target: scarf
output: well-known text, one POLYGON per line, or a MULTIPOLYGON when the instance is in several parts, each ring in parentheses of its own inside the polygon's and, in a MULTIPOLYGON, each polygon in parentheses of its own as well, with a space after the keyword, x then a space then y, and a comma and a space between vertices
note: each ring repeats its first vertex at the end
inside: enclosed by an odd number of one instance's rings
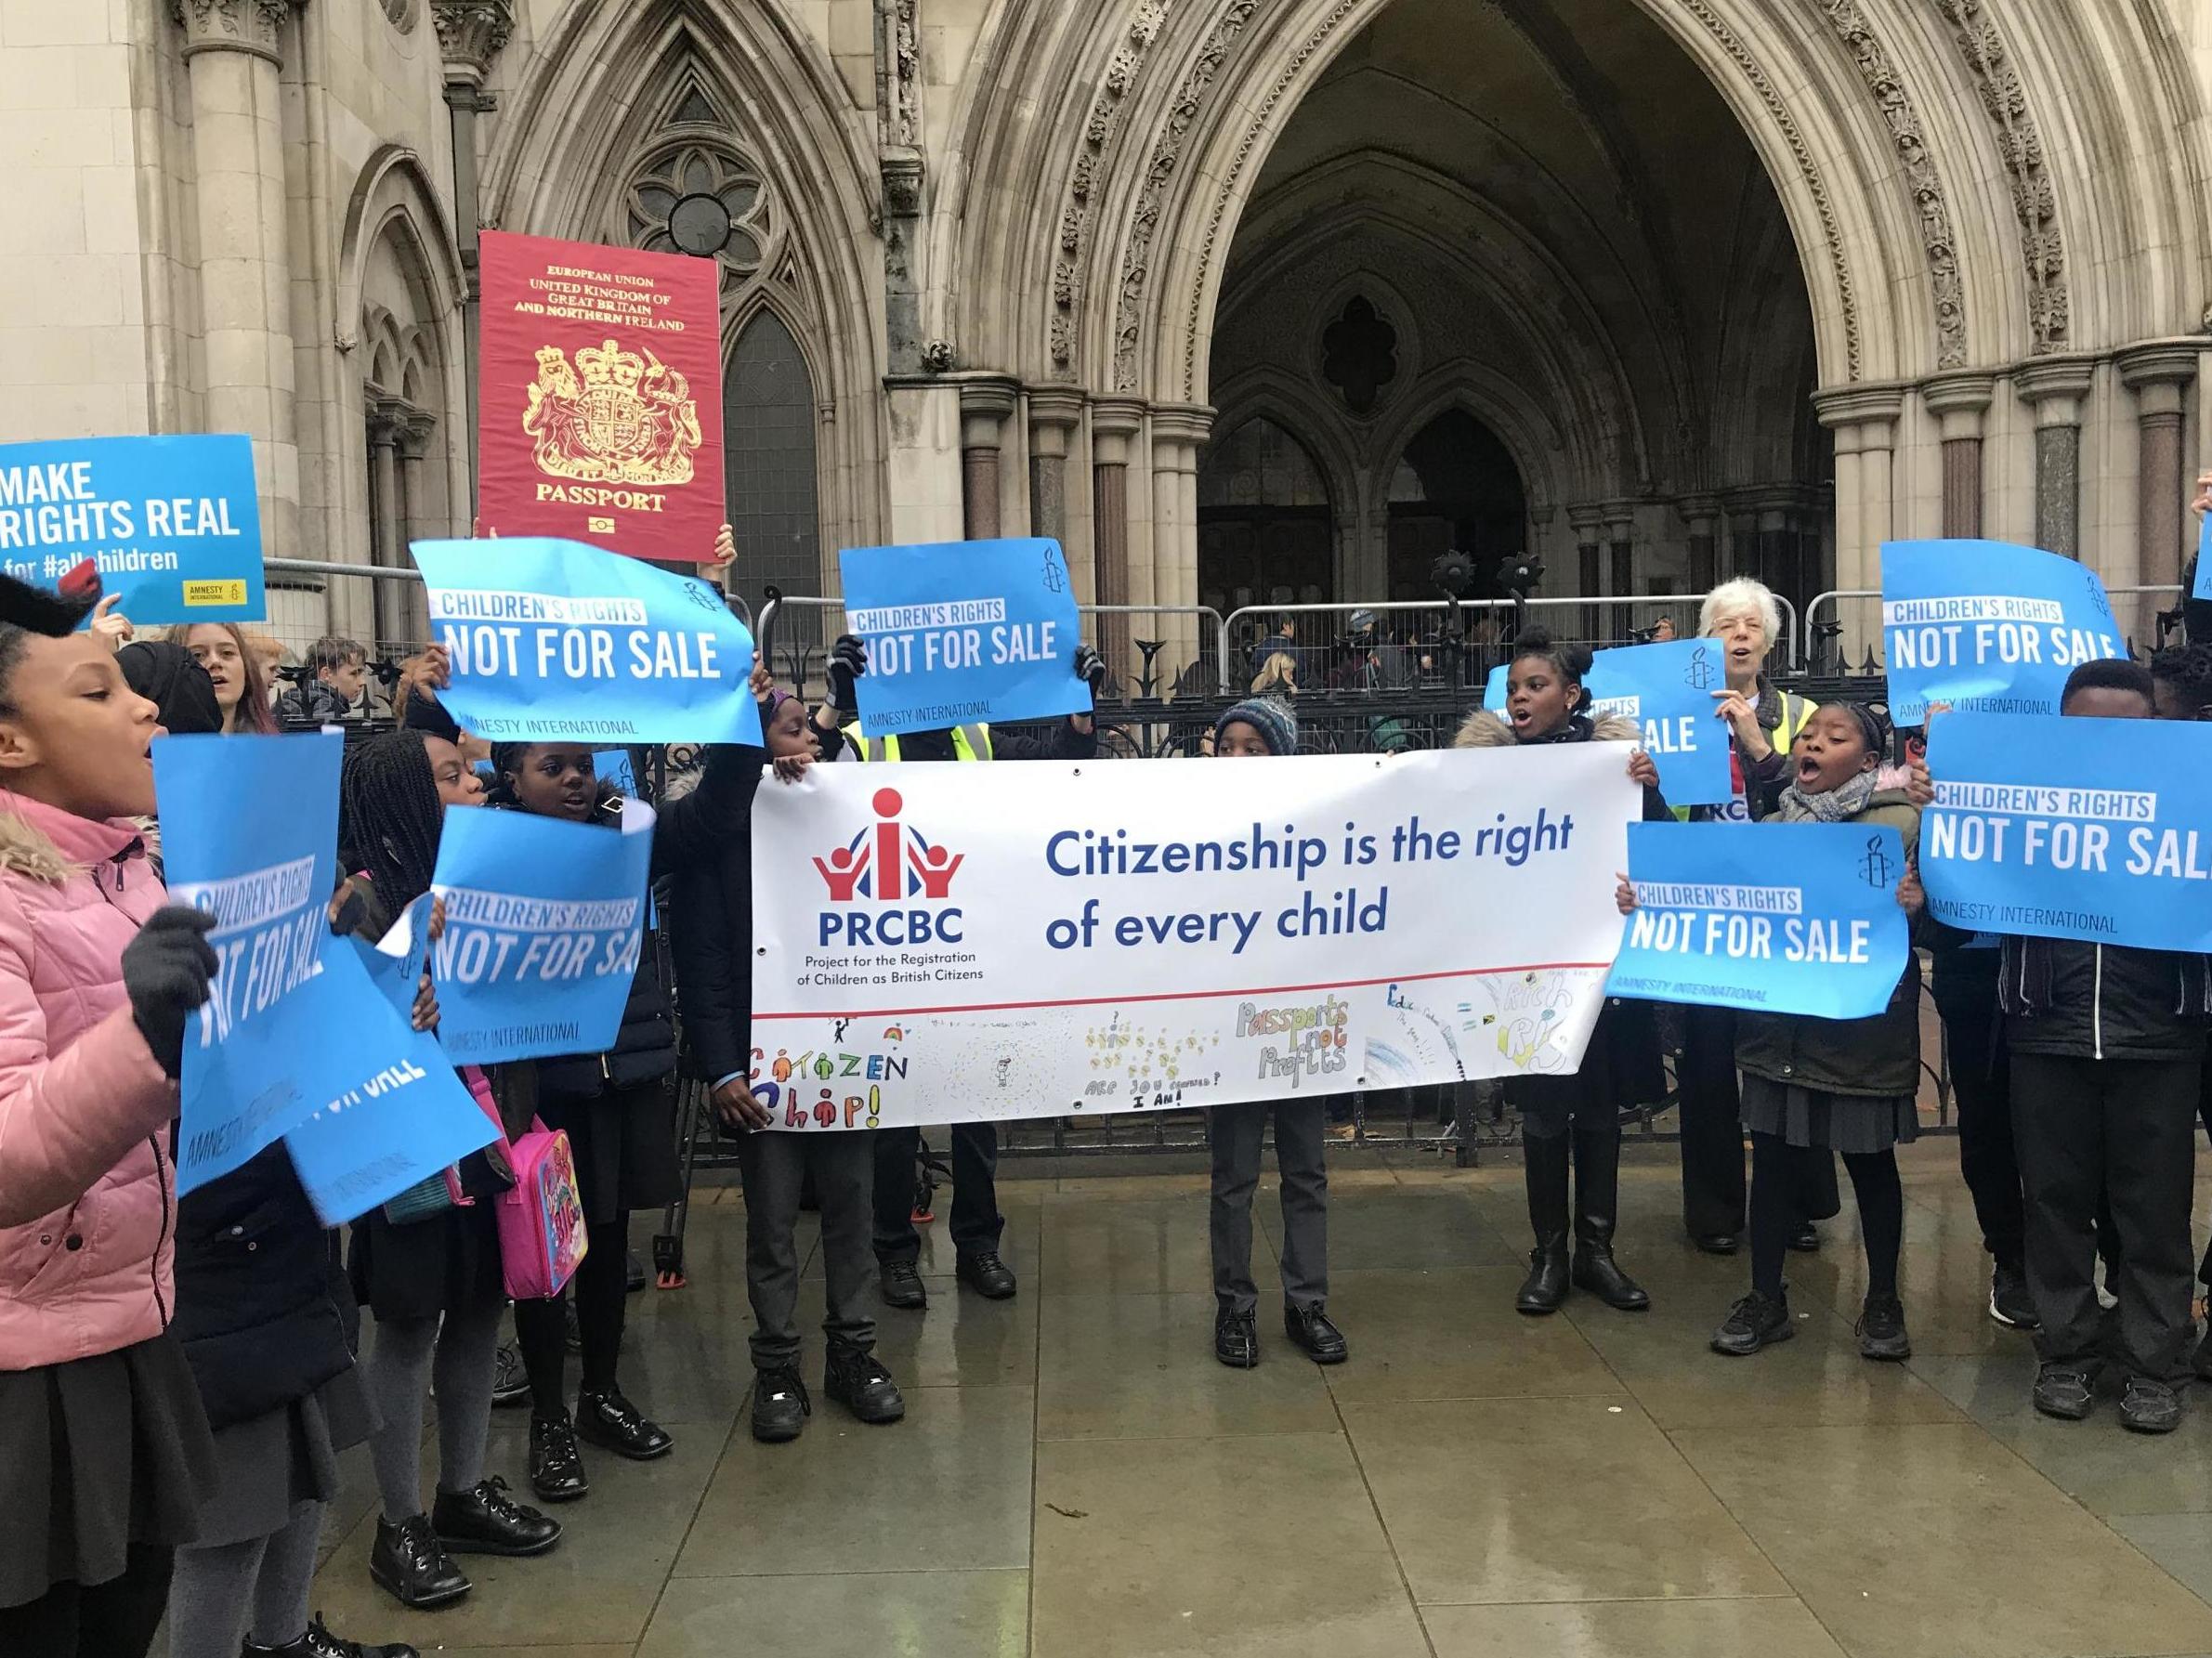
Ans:
POLYGON ((1587 741, 1590 739, 1594 727, 1593 721, 1584 714, 1576 713, 1571 715, 1566 723, 1555 730, 1543 736, 1515 739, 1526 746, 1534 746, 1557 743, 1587 741))
POLYGON ((1778 816, 1785 822, 1809 821, 1829 823, 1848 821, 1865 809, 1877 789, 1879 770, 1868 770, 1858 774, 1831 790, 1806 794, 1794 782, 1780 794, 1778 816))

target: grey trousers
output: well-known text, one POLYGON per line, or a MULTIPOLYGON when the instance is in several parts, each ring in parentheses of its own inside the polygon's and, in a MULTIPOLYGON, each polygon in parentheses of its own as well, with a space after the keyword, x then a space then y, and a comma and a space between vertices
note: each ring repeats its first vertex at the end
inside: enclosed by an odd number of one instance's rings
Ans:
POLYGON ((1284 1236, 1280 1266, 1286 1303, 1301 1307, 1327 1301, 1327 1249, 1326 1098, 1315 1097, 1213 1106, 1210 1132, 1212 1162, 1210 1226, 1214 1288, 1220 1312, 1250 1316, 1257 1308, 1257 1288, 1251 1274, 1252 1204, 1261 1168, 1263 1132, 1270 1111, 1274 1114, 1284 1236))
POLYGON ((811 1168, 818 1199, 826 1287, 825 1334, 831 1342, 872 1351, 876 1330, 864 1296, 875 1274, 872 1214, 875 1136, 871 1131, 764 1130, 742 1134, 738 1146, 747 1208, 747 1286, 756 1325, 750 1347, 756 1370, 796 1366, 801 1346, 796 1319, 801 1268, 793 1234, 805 1177, 811 1168))

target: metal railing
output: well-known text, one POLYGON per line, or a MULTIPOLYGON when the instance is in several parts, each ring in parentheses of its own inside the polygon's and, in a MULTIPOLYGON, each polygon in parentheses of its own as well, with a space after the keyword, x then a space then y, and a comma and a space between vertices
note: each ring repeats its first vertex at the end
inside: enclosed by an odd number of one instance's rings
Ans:
MULTIPOLYGON (((1828 655, 1826 645, 1841 633, 1841 621, 1822 622, 1823 607, 1840 608, 1842 600, 1880 601, 1880 590, 1832 590, 1817 594, 1805 607, 1802 636, 1793 643, 1794 663, 1807 664, 1813 672, 1820 672, 1828 655)), ((2140 584, 2106 588, 2107 596, 2114 599, 2150 596, 2179 598, 2183 590, 2177 584, 2140 584)), ((1872 667, 1854 669, 1840 656, 1827 672, 1845 674, 1878 673, 1884 671, 1880 657, 1870 643, 1865 661, 1872 667)), ((2127 638, 2131 649, 2136 647, 2137 640, 2131 633, 2127 638)))

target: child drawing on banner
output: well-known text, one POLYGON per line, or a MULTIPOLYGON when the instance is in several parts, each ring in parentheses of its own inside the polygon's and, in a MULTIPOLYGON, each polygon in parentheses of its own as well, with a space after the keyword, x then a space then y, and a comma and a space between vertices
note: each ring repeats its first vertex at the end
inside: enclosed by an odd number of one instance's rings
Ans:
POLYGON ((874 1352, 875 1325, 864 1295, 875 1270, 871 1244, 875 1133, 887 1103, 912 1112, 913 1102, 899 1100, 906 1066, 903 1028, 837 1021, 831 1051, 781 1044, 765 1028, 756 1043, 752 1016, 753 806, 767 761, 782 784, 804 786, 811 767, 843 746, 834 714, 811 717, 805 702, 775 687, 763 671, 754 681, 767 752, 751 755, 740 808, 725 823, 713 857, 678 872, 668 907, 687 1039, 718 1113, 736 1134, 746 1208, 746 1284, 753 1315, 751 1432, 763 1444, 798 1440, 812 1411, 812 1397, 799 1373, 797 1221, 802 1186, 812 1181, 819 1199, 828 1346, 822 1390, 864 1423, 889 1424, 904 1417, 904 1397, 874 1352))
MULTIPOLYGON (((1286 1338, 1317 1364, 1337 1364, 1348 1357, 1346 1338, 1327 1315, 1327 1175, 1328 1101, 1318 1087, 1302 1087, 1308 1076, 1342 1070, 1352 1038, 1345 1006, 1331 995, 1318 1008, 1268 1009, 1247 1003, 1238 1012, 1237 1045, 1228 1064, 1253 1065, 1245 1077, 1290 1088, 1267 1098, 1213 1105, 1208 1121, 1211 1157, 1210 1232, 1216 1307, 1215 1355, 1224 1365, 1246 1370, 1258 1364, 1257 1287, 1251 1273, 1251 1206, 1261 1172, 1263 1142, 1269 1116, 1273 1114, 1284 1238, 1280 1263, 1286 1338)), ((1215 758, 1283 758, 1296 755, 1298 716, 1289 703, 1256 696, 1227 710, 1215 723, 1212 751, 1215 758)))
MULTIPOLYGON (((1578 1068, 1568 1071, 1554 1042, 1577 999, 1573 989, 1550 973, 1531 972, 1503 998, 1499 1041, 1525 1073, 1507 1083, 1507 1099, 1522 1112, 1526 1193, 1535 1241, 1529 1273, 1515 1299, 1518 1312, 1538 1316, 1558 1311, 1573 1283, 1618 1311, 1647 1310, 1650 1298, 1612 1259, 1616 1217, 1620 1109, 1664 1096, 1656 1020, 1650 1005, 1607 999, 1599 1009, 1578 1068), (1569 1181, 1575 1188, 1570 1260, 1569 1181)), ((1464 723, 1456 741, 1459 748, 1534 747, 1597 740, 1641 744, 1638 722, 1613 712, 1590 715, 1584 680, 1592 659, 1582 646, 1556 643, 1540 627, 1522 631, 1507 671, 1506 718, 1479 710, 1464 723)), ((1638 746, 1629 748, 1627 775, 1643 789, 1645 821, 1669 818, 1655 761, 1638 746)))
MULTIPOLYGON (((1786 1249, 1798 1218, 1792 1194, 1802 1191, 1813 1166, 1840 1152, 1857 1197, 1866 1256, 1868 1286, 1858 1327, 1861 1352, 1869 1360, 1903 1361, 1911 1351, 1896 1284, 1904 1205, 1894 1147, 1918 1136, 1920 977, 1917 955, 1910 952, 1886 1011, 1869 1019, 1839 1020, 1746 1011, 1738 1015, 1735 1058, 1743 1077, 1742 1115, 1753 1146, 1749 1218, 1753 1283, 1711 1338, 1715 1351, 1741 1357, 1795 1335, 1783 1276, 1786 1249)), ((1844 701, 1814 710, 1792 747, 1788 783, 1763 823, 1840 823, 1898 829, 1908 860, 1902 870, 1876 845, 1855 859, 1860 876, 1876 885, 1894 885, 1899 904, 1917 918, 1923 905, 1915 860, 1920 811, 1910 800, 1908 773, 1884 767, 1892 735, 1887 717, 1870 707, 1844 701)), ((1617 894, 1624 915, 1635 907, 1635 891, 1624 875, 1617 894)))

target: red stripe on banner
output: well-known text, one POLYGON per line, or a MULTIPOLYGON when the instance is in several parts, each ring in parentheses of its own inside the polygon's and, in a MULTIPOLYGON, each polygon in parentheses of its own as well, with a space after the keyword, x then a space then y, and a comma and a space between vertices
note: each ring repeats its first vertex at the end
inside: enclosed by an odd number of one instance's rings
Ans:
POLYGON ((898 1007, 876 1010, 834 1010, 786 1012, 753 1012, 754 1021, 890 1017, 1178 1001, 1234 996, 1258 998, 1433 981, 1463 977, 1486 977, 1508 973, 1585 969, 1611 969, 1611 961, 1583 961, 1506 965, 1489 969, 1453 970, 1417 974, 1384 975, 1363 980, 1204 992, 1184 992, 949 1006, 927 1008, 898 1007))

